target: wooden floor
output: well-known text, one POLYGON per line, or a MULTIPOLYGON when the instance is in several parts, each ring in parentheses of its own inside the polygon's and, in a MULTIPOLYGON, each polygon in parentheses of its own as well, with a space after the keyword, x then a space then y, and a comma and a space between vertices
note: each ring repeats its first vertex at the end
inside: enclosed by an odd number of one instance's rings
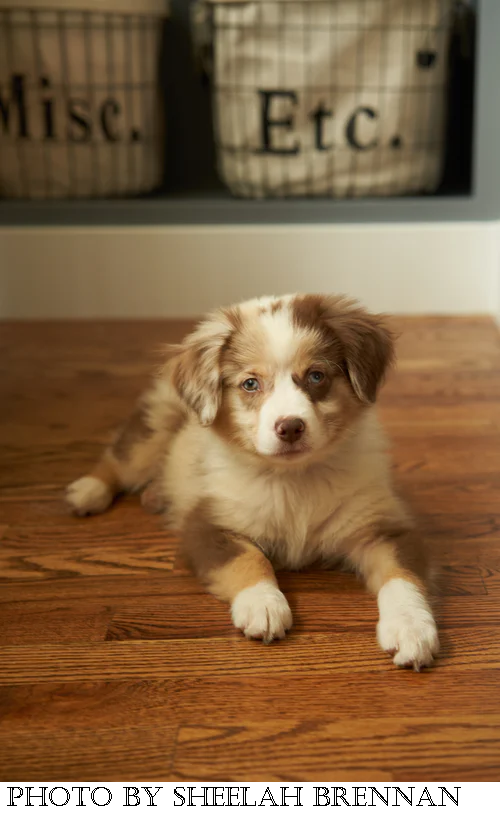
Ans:
POLYGON ((495 324, 484 318, 444 319, 400 319, 399 366, 382 395, 382 417, 392 438, 397 478, 423 522, 442 571, 437 609, 443 652, 435 669, 421 673, 397 670, 375 642, 376 604, 353 577, 341 572, 290 573, 279 576, 296 618, 288 641, 268 646, 245 640, 230 625, 227 608, 206 594, 175 558, 176 536, 163 531, 161 518, 143 512, 137 499, 123 499, 107 514, 82 521, 68 516, 62 501, 63 486, 88 468, 156 364, 158 344, 181 337, 188 324, 160 322, 5 324, 0 327, 0 662, 0 779, 6 781, 140 781, 447 781, 498 780, 499 641, 498 432, 498 336, 495 324))

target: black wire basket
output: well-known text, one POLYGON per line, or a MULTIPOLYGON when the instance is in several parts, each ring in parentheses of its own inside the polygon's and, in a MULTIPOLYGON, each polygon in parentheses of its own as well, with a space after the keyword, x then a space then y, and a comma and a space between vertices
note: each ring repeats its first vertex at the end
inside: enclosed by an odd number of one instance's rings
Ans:
POLYGON ((128 196, 151 191, 162 181, 164 115, 159 82, 159 62, 164 22, 170 6, 163 0, 22 0, 0 0, 0 197, 33 199, 128 196))
POLYGON ((455 7, 451 0, 231 0, 202 0, 195 15, 197 38, 212 80, 215 139, 221 177, 235 195, 246 197, 320 196, 341 198, 433 193, 441 181, 444 159, 448 77, 448 51, 455 7))

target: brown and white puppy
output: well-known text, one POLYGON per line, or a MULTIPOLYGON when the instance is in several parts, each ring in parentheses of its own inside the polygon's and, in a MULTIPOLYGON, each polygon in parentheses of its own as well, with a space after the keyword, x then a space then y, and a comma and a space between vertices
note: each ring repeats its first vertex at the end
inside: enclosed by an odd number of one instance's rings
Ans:
POLYGON ((273 567, 297 569, 309 563, 343 561, 361 575, 378 600, 380 616, 376 634, 382 649, 393 652, 395 664, 420 668, 431 664, 439 646, 436 627, 426 593, 426 560, 412 521, 392 487, 385 445, 373 408, 379 386, 393 357, 392 337, 378 316, 371 315, 344 298, 316 295, 292 295, 279 298, 262 298, 218 311, 204 319, 175 351, 155 383, 93 471, 70 485, 66 497, 74 512, 81 515, 104 511, 121 490, 139 490, 154 481, 152 501, 167 500, 171 525, 180 530, 182 551, 210 592, 231 604, 232 621, 246 636, 267 641, 283 638, 294 621, 287 601, 278 586, 273 567))

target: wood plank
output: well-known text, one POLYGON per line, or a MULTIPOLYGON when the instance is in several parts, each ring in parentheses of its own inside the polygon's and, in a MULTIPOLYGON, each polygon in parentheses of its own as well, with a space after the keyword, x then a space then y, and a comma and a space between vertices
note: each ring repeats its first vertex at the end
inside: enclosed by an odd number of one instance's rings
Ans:
MULTIPOLYGON (((264 674, 270 669, 283 674, 309 672, 332 673, 351 667, 360 672, 385 671, 392 667, 390 660, 377 646, 373 634, 357 632, 307 634, 293 630, 285 642, 268 645, 248 640, 236 634, 234 638, 215 638, 188 640, 153 641, 149 640, 60 645, 48 644, 3 647, 3 663, 0 675, 0 684, 8 684, 53 681, 95 680, 104 671, 109 679, 118 680, 126 678, 177 678, 197 675, 264 674)), ((438 660, 437 666, 458 669, 497 668, 499 659, 499 641, 493 628, 480 626, 474 637, 471 628, 442 632, 443 657, 438 660)))
POLYGON ((0 781, 19 782, 25 781, 28 775, 30 782, 76 781, 97 782, 102 786, 103 782, 150 781, 168 781, 174 748, 176 728, 167 721, 160 727, 147 727, 77 732, 71 729, 65 729, 42 736, 17 731, 16 736, 0 734, 0 781))
MULTIPOLYGON (((140 594, 140 598, 180 596, 194 594, 203 597, 204 589, 195 577, 180 567, 165 572, 158 570, 153 574, 121 575, 103 574, 91 576, 75 575, 49 577, 48 575, 25 579, 21 581, 8 579, 0 583, 0 604, 21 604, 27 602, 64 601, 71 600, 75 603, 92 599, 94 603, 116 607, 140 594)), ((327 593, 331 597, 339 597, 344 593, 354 593, 356 598, 367 597, 363 586, 353 574, 341 571, 309 569, 298 572, 278 572, 278 582, 287 595, 299 592, 327 593)), ((443 597, 455 595, 478 596, 487 594, 486 582, 493 570, 477 564, 456 565, 452 566, 446 565, 439 570, 437 591, 443 597)))
MULTIPOLYGON (((174 595, 168 598, 129 599, 120 607, 116 607, 110 619, 106 638, 113 641, 149 639, 204 638, 231 636, 235 634, 230 620, 228 607, 208 595, 174 595)), ((363 592, 357 595, 345 592, 308 592, 303 589, 292 593, 283 587, 293 612, 295 631, 311 633, 342 632, 359 630, 372 633, 379 618, 376 600, 370 595, 363 592)), ((435 612, 440 628, 493 626, 497 633, 500 622, 499 598, 495 595, 465 598, 460 609, 458 597, 438 597, 434 599, 435 612)))
POLYGON ((181 726, 178 735, 173 770, 176 781, 240 781, 314 782, 391 781, 497 781, 498 736, 497 731, 498 715, 461 715, 455 721, 437 714, 432 726, 430 720, 407 715, 403 718, 365 719, 337 722, 287 722, 244 723, 233 726, 197 725, 181 726))
MULTIPOLYGON (((79 601, 65 600, 27 601, 4 605, 0 613, 0 636, 4 645, 102 640, 110 641, 226 637, 235 637, 235 631, 230 619, 228 607, 205 593, 180 594, 172 590, 161 598, 141 595, 110 598, 98 596, 79 601)), ((308 591, 301 589, 295 592, 283 587, 293 610, 295 631, 313 633, 360 631, 373 633, 378 618, 376 600, 364 592, 355 595, 349 592, 308 591)), ((460 609, 458 597, 436 597, 433 602, 440 630, 461 627, 493 626, 498 632, 499 620, 499 599, 497 595, 463 598, 460 609)))
MULTIPOLYGON (((180 594, 203 593, 203 588, 194 576, 181 576, 177 578, 171 573, 164 575, 159 572, 154 575, 118 576, 78 576, 49 579, 26 580, 22 582, 0 583, 0 604, 21 604, 27 601, 40 602, 65 600, 69 599, 77 603, 92 598, 94 602, 106 605, 141 594, 141 597, 160 596, 178 593, 180 594)), ((351 582, 351 576, 345 577, 351 582)))
POLYGON ((105 640, 107 634, 111 617, 111 609, 99 604, 80 603, 76 606, 72 601, 55 603, 50 601, 47 602, 26 602, 21 606, 3 606, 0 612, 0 636, 3 646, 42 643, 67 643, 105 640))
POLYGON ((151 570, 168 571, 173 568, 175 550, 178 543, 177 538, 162 530, 154 529, 149 531, 108 528, 105 521, 100 521, 94 530, 78 528, 70 531, 67 527, 36 528, 14 527, 8 529, 0 543, 0 581, 12 579, 53 578, 62 575, 99 575, 105 573, 116 575, 143 574, 151 570))
POLYGON ((158 726, 174 720, 184 724, 237 725, 246 721, 258 724, 264 721, 323 720, 404 718, 410 716, 432 719, 439 714, 453 718, 480 713, 497 714, 500 706, 498 691, 500 677, 497 668, 486 669, 481 666, 474 669, 437 669, 422 673, 418 682, 415 672, 388 668, 384 674, 381 670, 353 671, 350 667, 326 674, 304 672, 289 674, 287 678, 270 671, 266 676, 230 673, 218 677, 198 675, 163 679, 135 678, 124 680, 97 680, 33 683, 0 687, 0 732, 14 736, 20 731, 43 734, 61 730, 109 730, 128 727, 158 726), (448 701, 444 701, 445 678, 448 678, 448 701))
MULTIPOLYGON (((69 534, 83 534, 86 529, 91 535, 106 524, 108 528, 115 527, 122 530, 133 529, 137 531, 157 529, 162 532, 163 524, 162 516, 150 514, 141 507, 139 495, 127 495, 119 497, 111 508, 104 513, 90 518, 78 519, 69 512, 64 500, 65 487, 58 484, 44 484, 40 483, 6 487, 0 490, 0 518, 14 526, 26 528, 35 526, 46 530, 53 527, 65 528, 69 534)), ((90 463, 80 468, 83 472, 90 468, 90 463)), ((76 469, 71 480, 75 480, 76 469)))
MULTIPOLYGON (((161 573, 187 571, 178 558, 178 536, 161 528, 131 529, 108 527, 105 520, 101 529, 73 531, 59 527, 48 529, 32 527, 7 527, 0 539, 0 582, 49 579, 74 576, 124 575, 129 573, 139 575, 157 571, 161 573)), ((461 581, 462 576, 471 575, 473 583, 478 569, 478 583, 487 568, 489 576, 499 570, 499 558, 493 551, 498 530, 495 519, 480 517, 459 517, 457 526, 449 530, 445 524, 433 529, 431 514, 423 529, 438 574, 438 587, 447 594, 454 594, 454 589, 461 581), (455 547, 456 563, 449 565, 450 545, 455 547), (462 521, 467 523, 462 530, 462 521)), ((340 585, 345 587, 349 576, 339 576, 340 585)), ((470 591, 474 594, 484 591, 482 586, 470 591)), ((299 576, 306 576, 306 572, 301 570, 299 576)))

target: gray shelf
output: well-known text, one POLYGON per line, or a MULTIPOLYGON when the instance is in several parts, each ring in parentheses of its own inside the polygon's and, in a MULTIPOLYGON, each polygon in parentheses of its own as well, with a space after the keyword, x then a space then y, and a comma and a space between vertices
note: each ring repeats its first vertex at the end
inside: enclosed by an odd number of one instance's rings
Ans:
POLYGON ((0 224, 13 226, 84 225, 93 226, 219 224, 312 224, 376 222, 418 222, 492 220, 498 218, 498 180, 493 198, 475 196, 368 199, 345 201, 314 199, 265 201, 251 201, 234 199, 229 196, 170 197, 140 200, 49 202, 14 202, 0 205, 0 224))

